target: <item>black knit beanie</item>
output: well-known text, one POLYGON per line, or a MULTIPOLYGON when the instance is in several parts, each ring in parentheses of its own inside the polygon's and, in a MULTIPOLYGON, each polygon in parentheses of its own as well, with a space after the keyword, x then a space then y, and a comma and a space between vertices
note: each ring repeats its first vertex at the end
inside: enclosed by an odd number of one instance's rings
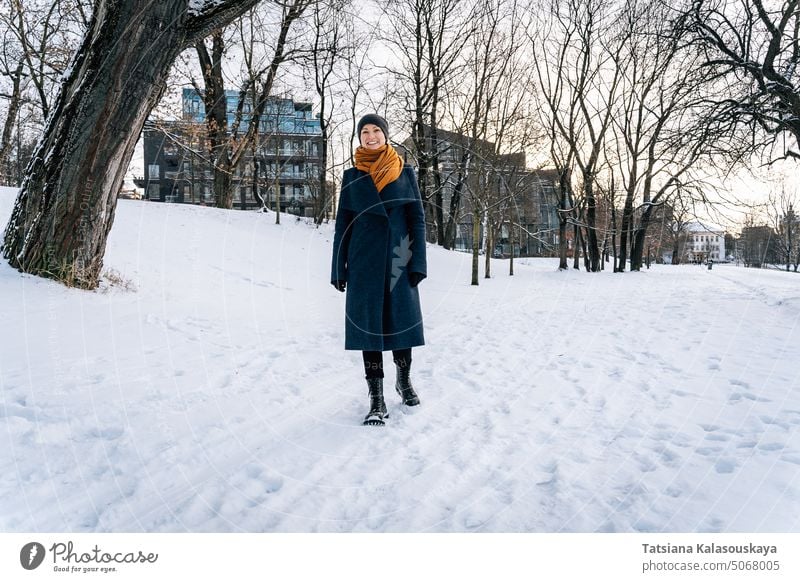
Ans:
POLYGON ((357 133, 360 141, 360 136, 362 128, 367 124, 373 124, 380 127, 388 144, 389 137, 387 120, 377 114, 367 114, 360 119, 357 125, 357 133))

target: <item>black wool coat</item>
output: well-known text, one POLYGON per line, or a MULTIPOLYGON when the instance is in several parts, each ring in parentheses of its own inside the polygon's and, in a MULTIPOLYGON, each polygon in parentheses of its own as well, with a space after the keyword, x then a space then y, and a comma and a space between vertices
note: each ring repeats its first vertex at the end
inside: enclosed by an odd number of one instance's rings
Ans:
POLYGON ((345 349, 377 351, 402 349, 425 344, 418 287, 411 287, 408 274, 414 272, 427 277, 424 212, 414 170, 405 165, 400 176, 379 192, 369 174, 353 167, 344 172, 336 221, 330 281, 343 280, 347 282, 346 293, 345 349))

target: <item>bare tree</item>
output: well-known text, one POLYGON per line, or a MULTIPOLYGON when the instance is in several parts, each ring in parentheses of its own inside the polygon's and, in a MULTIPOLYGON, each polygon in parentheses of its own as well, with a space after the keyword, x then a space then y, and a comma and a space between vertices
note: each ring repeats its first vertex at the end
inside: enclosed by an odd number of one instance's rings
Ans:
MULTIPOLYGON (((226 49, 223 29, 217 29, 211 35, 212 46, 210 53, 204 38, 195 42, 195 49, 199 59, 204 88, 200 86, 193 76, 191 80, 197 94, 202 97, 205 106, 206 144, 212 165, 214 199, 219 208, 232 208, 232 181, 230 147, 229 139, 233 139, 234 127, 229 138, 228 119, 228 106, 222 67, 226 49)), ((243 90, 237 105, 237 111, 241 113, 246 92, 243 90)), ((233 125, 237 125, 242 121, 239 114, 233 125)))
POLYGON ((618 23, 626 31, 621 58, 616 63, 622 74, 623 91, 614 118, 614 131, 621 149, 618 153, 619 173, 623 179, 624 201, 620 234, 620 252, 619 271, 625 270, 630 242, 631 270, 641 268, 648 225, 655 209, 666 202, 669 194, 678 190, 677 185, 686 183, 688 173, 702 162, 717 133, 711 130, 707 108, 702 107, 706 79, 700 70, 700 57, 687 40, 685 19, 656 0, 627 0, 618 23))
POLYGON ((445 246, 445 233, 443 199, 443 179, 440 169, 439 157, 441 148, 438 134, 445 93, 459 70, 461 52, 472 36, 477 22, 474 10, 480 5, 467 0, 392 0, 381 3, 391 26, 381 39, 401 58, 399 64, 386 66, 393 77, 399 80, 397 84, 403 109, 411 114, 411 135, 418 166, 418 180, 426 211, 429 239, 445 246))
MULTIPOLYGON (((484 276, 489 278, 494 241, 501 221, 499 212, 503 206, 508 206, 512 193, 508 186, 508 176, 511 171, 508 154, 508 144, 512 143, 512 150, 521 151, 526 144, 513 142, 515 137, 521 141, 527 140, 511 130, 523 117, 525 95, 518 87, 521 45, 520 6, 515 0, 493 0, 484 4, 475 22, 475 32, 465 50, 463 72, 460 83, 450 92, 447 113, 461 140, 461 165, 458 170, 460 184, 468 190, 472 228, 472 285, 478 285, 479 254, 483 251, 485 263, 484 276)), ((450 221, 456 220, 452 205, 450 221)), ((460 195, 460 191, 454 190, 453 196, 460 195)))
POLYGON ((0 99, 7 102, 0 115, 4 120, 0 134, 0 178, 7 184, 21 184, 24 151, 29 142, 25 129, 29 127, 38 131, 43 125, 63 73, 87 26, 92 7, 90 0, 34 0, 23 2, 19 0, 4 0, 5 10, 0 10, 0 33, 2 37, 2 50, 0 54, 0 99), (9 157, 15 148, 17 172, 13 172, 9 157))
MULTIPOLYGON (((23 103, 24 63, 20 59, 13 67, 4 67, 3 76, 10 80, 10 92, 0 94, 1 98, 8 100, 5 119, 0 137, 0 177, 4 184, 10 185, 16 182, 12 177, 12 171, 8 163, 12 149, 14 145, 13 139, 15 132, 18 138, 17 145, 17 158, 21 157, 20 144, 21 130, 19 118, 23 103)), ((16 179, 21 180, 19 174, 16 179)))
POLYGON ((793 264, 796 273, 800 260, 800 224, 795 210, 796 198, 786 190, 784 185, 779 193, 771 192, 767 204, 767 213, 775 233, 775 249, 776 259, 781 259, 785 265, 785 270, 788 272, 793 264))
MULTIPOLYGON (((613 120, 614 104, 620 93, 622 49, 628 31, 613 27, 619 12, 610 0, 552 0, 544 14, 536 13, 533 30, 529 33, 538 86, 545 108, 543 116, 552 136, 561 143, 550 151, 560 157, 554 163, 558 169, 568 159, 573 167, 560 170, 566 175, 568 171, 574 181, 572 168, 576 170, 585 211, 584 221, 578 215, 573 218, 576 227, 581 227, 586 233, 576 232, 576 252, 580 241, 585 241, 588 270, 599 271, 600 262, 596 220, 597 203, 595 191, 597 176, 602 163, 603 149, 613 120)), ((570 211, 579 208, 581 204, 571 204, 570 211)))
POLYGON ((789 157, 800 159, 800 42, 800 0, 785 0, 778 2, 759 0, 694 0, 686 11, 690 17, 694 32, 705 51, 707 73, 715 75, 725 82, 724 98, 714 99, 719 117, 750 125, 752 131, 752 145, 755 150, 761 150, 765 147, 779 147, 779 159, 789 157), (779 138, 790 137, 789 144, 779 138))
POLYGON ((5 30, 5 39, 10 45, 4 45, 4 49, 10 48, 23 64, 32 89, 33 100, 41 111, 41 120, 46 119, 50 111, 52 99, 57 91, 63 74, 80 42, 81 36, 88 28, 92 7, 91 0, 25 0, 4 0, 8 8, 0 18, 0 24, 5 30))
POLYGON ((212 32, 224 26, 253 6, 257 0, 219 0, 188 4, 185 0, 164 0, 158 3, 135 1, 121 3, 97 0, 88 31, 67 72, 26 175, 4 235, 2 253, 12 266, 28 273, 55 278, 69 285, 93 289, 98 283, 108 233, 113 223, 117 195, 145 120, 164 90, 168 71, 178 54, 212 32))
POLYGON ((549 16, 540 17, 530 37, 536 54, 536 78, 544 106, 542 117, 554 143, 550 150, 555 167, 565 175, 576 175, 578 183, 569 206, 561 202, 562 217, 574 223, 574 267, 578 268, 578 255, 583 252, 588 271, 601 269, 597 234, 602 234, 603 246, 618 235, 616 271, 625 270, 630 251, 631 270, 640 270, 644 257, 650 257, 648 227, 663 212, 671 194, 695 181, 692 170, 708 162, 718 137, 726 131, 725 121, 710 115, 705 95, 709 90, 705 76, 698 70, 701 59, 687 35, 686 17, 655 0, 626 0, 616 5, 599 0, 554 0, 549 16), (623 194, 621 217, 616 212, 616 189, 623 194))
MULTIPOLYGON (((221 28, 213 33, 211 55, 202 39, 195 43, 205 85, 205 92, 193 80, 196 90, 204 97, 209 148, 214 164, 214 192, 218 207, 232 209, 232 176, 247 152, 251 151, 259 133, 261 119, 265 117, 266 104, 273 88, 279 67, 290 55, 287 49, 289 33, 293 25, 314 0, 294 0, 280 5, 281 16, 272 56, 266 64, 261 66, 254 64, 252 46, 243 45, 248 69, 240 88, 232 128, 228 128, 227 118, 228 110, 222 67, 222 60, 226 50, 221 28), (250 118, 245 132, 239 137, 239 128, 243 119, 243 110, 249 93, 254 98, 250 110, 250 118)), ((280 221, 280 198, 278 194, 276 220, 280 221)))
POLYGON ((332 208, 333 194, 327 191, 327 176, 332 132, 336 126, 334 119, 336 113, 337 97, 342 82, 337 74, 340 67, 352 62, 356 49, 354 43, 351 0, 338 0, 326 4, 316 3, 313 8, 311 27, 311 50, 305 64, 310 71, 319 105, 319 115, 321 131, 321 161, 314 181, 318 181, 318 189, 313 198, 315 223, 319 224, 329 215, 332 208))
POLYGON ((669 228, 670 239, 672 246, 672 250, 671 265, 680 265, 686 252, 685 249, 688 238, 688 227, 695 217, 685 197, 680 194, 672 198, 669 228))

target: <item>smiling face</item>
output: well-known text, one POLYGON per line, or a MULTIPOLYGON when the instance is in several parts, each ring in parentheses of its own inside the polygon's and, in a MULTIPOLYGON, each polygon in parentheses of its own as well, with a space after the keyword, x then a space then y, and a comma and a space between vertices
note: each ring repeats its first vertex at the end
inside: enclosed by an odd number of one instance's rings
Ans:
POLYGON ((367 149, 376 149, 387 143, 386 142, 386 138, 380 127, 374 124, 365 124, 360 133, 360 140, 361 146, 367 149))

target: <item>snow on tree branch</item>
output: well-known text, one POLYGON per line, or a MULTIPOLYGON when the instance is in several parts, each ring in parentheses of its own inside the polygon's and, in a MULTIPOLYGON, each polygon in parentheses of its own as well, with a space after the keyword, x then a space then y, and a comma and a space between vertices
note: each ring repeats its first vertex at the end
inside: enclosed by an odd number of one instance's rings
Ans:
POLYGON ((256 5, 261 0, 188 0, 187 12, 189 16, 186 27, 187 35, 185 45, 189 46, 198 40, 206 37, 214 30, 226 25, 256 5))

